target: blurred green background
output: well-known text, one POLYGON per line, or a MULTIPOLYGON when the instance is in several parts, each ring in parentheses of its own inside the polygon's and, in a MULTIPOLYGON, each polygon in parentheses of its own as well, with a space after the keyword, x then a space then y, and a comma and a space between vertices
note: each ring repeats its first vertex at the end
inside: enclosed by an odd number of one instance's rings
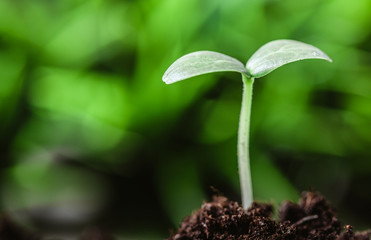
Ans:
POLYGON ((88 227, 97 226, 107 229, 120 239, 164 239, 183 217, 190 213, 216 192, 221 192, 233 200, 240 199, 236 153, 237 129, 242 87, 239 74, 231 73, 206 75, 168 86, 161 81, 162 74, 173 61, 187 53, 199 50, 210 50, 224 53, 245 62, 264 43, 277 39, 295 39, 319 47, 333 59, 333 64, 316 60, 294 63, 281 68, 255 82, 252 116, 251 147, 253 185, 256 199, 278 204, 285 199, 297 201, 301 191, 313 188, 323 193, 336 207, 342 220, 359 230, 371 227, 371 126, 371 0, 324 0, 288 1, 270 0, 142 0, 138 1, 86 0, 0 0, 0 212, 6 212, 22 223, 49 236, 72 239, 88 227))

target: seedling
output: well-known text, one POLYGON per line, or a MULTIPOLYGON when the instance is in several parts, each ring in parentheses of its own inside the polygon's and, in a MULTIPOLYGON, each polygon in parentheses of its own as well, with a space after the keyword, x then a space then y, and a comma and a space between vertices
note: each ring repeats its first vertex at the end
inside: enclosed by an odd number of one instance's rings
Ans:
POLYGON ((243 90, 242 103, 239 122, 238 137, 238 161, 242 201, 243 208, 248 208, 251 204, 253 200, 249 155, 249 134, 253 86, 254 80, 264 76, 283 65, 292 62, 307 59, 323 59, 332 62, 332 60, 323 52, 314 46, 294 40, 276 40, 268 43, 259 48, 246 63, 246 67, 238 60, 229 56, 217 52, 207 51, 198 51, 185 55, 174 62, 166 71, 163 76, 163 81, 167 84, 173 83, 196 76, 208 73, 229 71, 242 73, 243 90))

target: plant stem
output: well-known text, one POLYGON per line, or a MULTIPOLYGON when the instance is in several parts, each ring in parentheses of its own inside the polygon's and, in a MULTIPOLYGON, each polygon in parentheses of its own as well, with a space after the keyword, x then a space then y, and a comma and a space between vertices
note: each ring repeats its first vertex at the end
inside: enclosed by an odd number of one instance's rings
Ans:
POLYGON ((249 155, 249 138, 250 122, 252 99, 252 94, 254 78, 249 78, 244 74, 242 74, 243 88, 243 93, 241 110, 240 115, 238 135, 238 160, 240 180, 241 191, 242 199, 242 205, 245 209, 249 208, 253 200, 252 184, 251 179, 249 155))

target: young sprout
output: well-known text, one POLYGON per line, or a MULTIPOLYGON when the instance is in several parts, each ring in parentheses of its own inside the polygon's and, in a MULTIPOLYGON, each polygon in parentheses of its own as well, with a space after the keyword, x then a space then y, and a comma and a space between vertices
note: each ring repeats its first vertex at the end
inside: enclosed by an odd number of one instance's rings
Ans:
POLYGON ((254 53, 245 66, 241 62, 236 59, 220 53, 209 51, 198 51, 185 55, 174 62, 166 71, 163 76, 163 81, 167 84, 173 83, 196 76, 208 73, 229 71, 242 73, 243 90, 242 103, 239 122, 238 139, 238 162, 242 200, 242 206, 246 209, 250 206, 253 200, 252 185, 251 181, 249 155, 249 134, 253 84, 255 79, 266 75, 281 66, 288 63, 305 59, 323 59, 332 62, 332 60, 323 52, 314 46, 294 40, 275 40, 264 45, 254 53))

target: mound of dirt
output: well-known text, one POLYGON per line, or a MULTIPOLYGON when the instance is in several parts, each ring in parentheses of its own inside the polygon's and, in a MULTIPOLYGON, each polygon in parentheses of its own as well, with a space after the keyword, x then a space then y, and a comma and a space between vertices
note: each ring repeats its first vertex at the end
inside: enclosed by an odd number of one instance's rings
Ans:
POLYGON ((171 236, 168 240, 217 240, 221 239, 230 240, 295 240, 369 240, 371 236, 371 231, 358 233, 354 233, 350 225, 346 225, 342 228, 341 223, 337 218, 333 209, 325 198, 318 193, 310 192, 304 192, 298 204, 287 201, 282 204, 279 209, 279 220, 276 221, 271 218, 273 213, 273 206, 269 204, 263 204, 254 202, 248 210, 244 210, 237 202, 230 201, 224 197, 214 197, 213 201, 203 204, 201 208, 183 220, 178 231, 171 236))

